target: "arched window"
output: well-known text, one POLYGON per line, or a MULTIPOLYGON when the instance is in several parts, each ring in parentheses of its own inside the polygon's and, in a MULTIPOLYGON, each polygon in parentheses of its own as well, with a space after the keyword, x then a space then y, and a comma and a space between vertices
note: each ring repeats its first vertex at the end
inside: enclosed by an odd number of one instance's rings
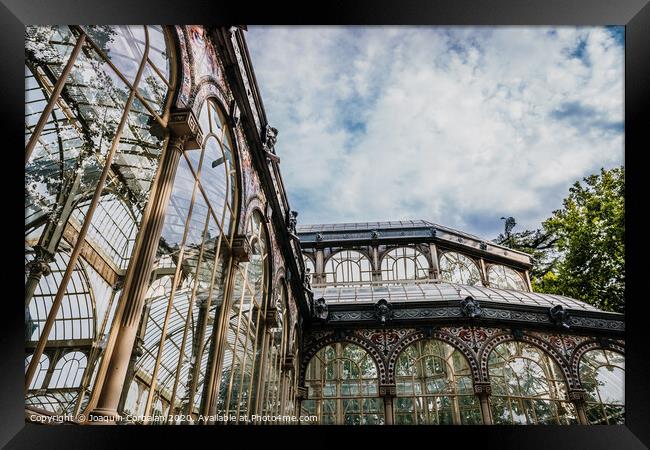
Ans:
POLYGON ((343 250, 332 255, 326 262, 324 273, 326 283, 337 284, 355 282, 370 282, 372 279, 372 272, 370 260, 360 252, 351 250, 343 250))
POLYGON ((382 280, 386 281, 397 280, 405 280, 426 279, 430 276, 428 270, 429 266, 425 255, 413 248, 409 247, 399 247, 387 252, 382 259, 381 266, 382 280))
POLYGON ((136 362, 136 375, 148 383, 155 372, 156 389, 150 389, 146 403, 150 409, 157 388, 164 403, 169 403, 173 412, 198 415, 204 391, 210 351, 214 351, 212 331, 223 304, 225 285, 228 275, 234 229, 232 222, 237 206, 237 179, 232 146, 232 131, 224 114, 215 100, 209 99, 204 102, 199 116, 204 138, 200 149, 186 151, 179 162, 157 254, 158 258, 157 269, 162 277, 154 281, 147 296, 148 312, 144 338, 145 351, 136 362), (166 325, 166 335, 161 334, 166 325))
MULTIPOLYGON (((77 339, 93 339, 95 335, 96 320, 91 289, 83 261, 78 261, 68 284, 62 305, 58 312, 52 329, 48 338, 59 341, 77 339)), ((26 341, 39 341, 41 331, 50 312, 53 301, 59 287, 61 279, 70 259, 68 253, 62 250, 56 254, 53 262, 49 265, 51 273, 42 277, 34 292, 26 312, 26 341)))
MULTIPOLYGON (((137 209, 131 209, 126 201, 112 191, 102 197, 93 216, 87 236, 88 240, 92 241, 101 252, 119 269, 126 269, 134 247, 138 224, 141 218, 141 212, 137 209)), ((85 220, 85 215, 90 203, 90 198, 80 202, 70 218, 70 223, 74 228, 79 229, 85 220)))
POLYGON ((275 315, 276 324, 272 326, 267 326, 268 342, 266 353, 265 370, 262 376, 262 382, 264 386, 262 412, 266 415, 281 415, 285 409, 285 404, 289 401, 285 398, 284 385, 284 372, 283 367, 289 344, 288 337, 289 326, 287 304, 288 300, 287 295, 287 290, 284 281, 280 281, 278 300, 273 311, 267 310, 267 318, 270 314, 275 315))
POLYGON ((578 423, 573 405, 566 397, 566 382, 560 368, 554 360, 541 349, 520 341, 509 341, 496 346, 489 355, 488 366, 492 391, 490 399, 493 419, 495 424, 567 424, 578 423))
MULTIPOLYGON (((56 216, 52 214, 71 198, 95 189, 103 166, 103 160, 114 139, 118 139, 118 148, 111 167, 116 177, 109 177, 107 187, 123 188, 135 202, 146 202, 162 148, 162 141, 151 134, 149 125, 157 121, 164 126, 163 117, 168 108, 174 83, 168 46, 169 38, 161 26, 27 26, 26 31, 25 61, 26 87, 25 131, 27 160, 26 169, 26 229, 31 229, 56 216), (63 74, 64 67, 75 53, 73 49, 84 36, 84 41, 69 73, 63 74), (65 83, 60 95, 51 98, 52 88, 58 78, 66 75, 65 83), (130 92, 135 96, 123 128, 119 127, 130 92), (48 102, 54 106, 50 117, 45 117, 42 128, 37 126, 48 102), (136 82, 135 75, 142 64, 143 76, 136 82)), ((138 204, 137 208, 142 210, 145 204, 138 204)))
POLYGON ((395 424, 401 425, 418 424, 482 424, 482 419, 480 405, 478 399, 474 394, 470 367, 464 355, 447 343, 432 338, 415 342, 403 350, 396 362, 395 371, 397 394, 394 404, 395 424))
POLYGON ((250 242, 251 252, 248 262, 239 263, 235 269, 230 311, 227 312, 224 340, 224 353, 220 378, 219 396, 217 400, 217 411, 221 414, 241 416, 251 414, 256 410, 261 358, 264 346, 263 317, 269 282, 269 265, 268 240, 263 217, 258 211, 254 211, 248 221, 246 230, 250 242))
MULTIPOLYGON (((57 340, 56 348, 66 348, 61 341, 77 341, 66 344, 75 349, 90 345, 100 353, 104 347, 100 343, 110 326, 117 303, 113 287, 128 266, 164 146, 164 139, 154 128, 166 127, 176 82, 171 31, 160 26, 39 26, 26 26, 25 39, 25 162, 25 221, 26 251, 29 255, 26 316, 27 340, 57 340), (56 317, 51 332, 44 337, 42 330, 48 316, 56 317), (75 269, 70 280, 64 287, 60 280, 69 265, 75 269), (53 299, 60 292, 65 292, 60 308, 52 308, 53 299), (78 237, 87 220, 90 224, 84 240, 78 237), (91 208, 91 199, 97 190, 101 201, 91 208), (32 270, 41 267, 47 261, 52 272, 32 270), (41 254, 54 256, 54 262, 49 262, 41 254), (58 81, 62 82, 60 91, 52 89, 58 81), (80 254, 72 263, 69 254, 80 254), (72 252, 71 246, 81 248, 81 252, 72 252), (104 170, 107 174, 105 181, 100 184, 104 170), (31 248, 43 250, 32 254, 31 248)), ((93 386, 84 386, 78 404, 73 404, 71 385, 85 378, 79 367, 86 367, 86 357, 77 351, 65 355, 55 368, 48 389, 48 402, 58 399, 58 410, 72 409, 77 412, 83 405, 84 396, 93 386)), ((94 351, 87 368, 94 371, 94 363, 102 356, 94 351)), ((34 373, 36 358, 31 361, 28 373, 34 373)))
MULTIPOLYGON (((29 388, 30 390, 37 389, 41 388, 49 367, 49 359, 46 354, 42 354, 39 361, 38 370, 31 383, 29 388)), ((29 364, 31 360, 33 355, 28 355, 25 361, 25 370, 29 364)))
POLYGON ((53 413, 57 415, 69 414, 74 410, 74 406, 78 396, 78 392, 56 390, 45 394, 27 393, 25 399, 25 406, 39 409, 53 413))
POLYGON ((384 409, 383 400, 378 397, 378 389, 377 368, 373 360, 367 352, 357 345, 346 343, 336 343, 324 347, 312 358, 306 370, 305 385, 308 390, 308 399, 301 402, 303 415, 318 415, 318 424, 342 424, 347 425, 384 424, 384 409))
POLYGON ((440 258, 440 270, 442 279, 454 283, 468 285, 475 285, 480 284, 481 278, 479 268, 473 260, 457 252, 444 252, 440 258))
POLYGON ((501 265, 491 265, 488 270, 487 274, 490 286, 496 288, 513 290, 526 291, 528 290, 526 283, 521 274, 511 268, 501 265))
POLYGON ((87 363, 87 357, 83 352, 73 351, 65 354, 60 358, 55 367, 48 387, 51 388, 67 388, 80 386, 82 377, 87 363))
POLYGON ((611 350, 595 349, 587 352, 582 356, 579 365, 580 381, 588 396, 586 403, 586 414, 590 424, 624 424, 625 408, 625 394, 624 390, 625 364, 624 356, 611 350))

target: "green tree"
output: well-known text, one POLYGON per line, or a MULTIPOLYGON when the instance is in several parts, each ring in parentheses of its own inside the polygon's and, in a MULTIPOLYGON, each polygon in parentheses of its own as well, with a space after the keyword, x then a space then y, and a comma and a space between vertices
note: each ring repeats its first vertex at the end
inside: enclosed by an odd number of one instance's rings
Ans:
POLYGON ((499 236, 495 241, 533 255, 535 263, 531 272, 534 291, 564 295, 578 299, 607 311, 624 312, 625 259, 624 236, 624 167, 619 167, 608 170, 601 169, 600 173, 584 178, 582 183, 578 181, 570 188, 568 197, 564 199, 562 208, 553 212, 552 216, 543 222, 542 229, 499 236))
POLYGON ((570 188, 569 195, 563 202, 563 208, 554 212, 552 216, 543 223, 543 228, 557 238, 556 247, 562 256, 552 274, 542 278, 538 284, 541 290, 559 293, 580 299, 604 310, 620 312, 624 312, 625 256, 624 239, 625 235, 624 204, 624 167, 607 170, 601 169, 600 175, 594 175, 584 178, 584 183, 577 182, 570 188))

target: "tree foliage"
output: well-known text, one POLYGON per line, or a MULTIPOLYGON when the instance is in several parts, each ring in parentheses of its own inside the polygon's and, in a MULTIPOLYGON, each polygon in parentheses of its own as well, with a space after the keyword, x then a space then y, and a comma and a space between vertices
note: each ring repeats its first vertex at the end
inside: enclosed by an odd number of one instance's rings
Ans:
POLYGON ((531 274, 534 291, 564 295, 581 300, 607 311, 624 312, 625 259, 624 236, 624 167, 607 170, 601 169, 600 174, 595 174, 578 181, 570 188, 568 197, 564 199, 562 208, 553 212, 552 216, 543 222, 541 229, 499 235, 494 241, 533 255, 535 262, 531 274))

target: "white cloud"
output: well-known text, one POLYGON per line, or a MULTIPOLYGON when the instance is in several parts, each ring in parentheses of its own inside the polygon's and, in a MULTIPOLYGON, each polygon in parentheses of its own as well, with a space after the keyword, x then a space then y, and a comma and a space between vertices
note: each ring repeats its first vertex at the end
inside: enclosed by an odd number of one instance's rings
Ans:
POLYGON ((281 169, 292 206, 300 212, 300 223, 324 223, 374 220, 427 219, 492 239, 502 227, 500 216, 514 215, 521 229, 536 227, 558 207, 572 182, 601 168, 623 164, 623 49, 604 28, 572 28, 512 27, 508 28, 352 27, 251 27, 247 39, 270 123, 280 130, 276 150, 282 159, 281 169))

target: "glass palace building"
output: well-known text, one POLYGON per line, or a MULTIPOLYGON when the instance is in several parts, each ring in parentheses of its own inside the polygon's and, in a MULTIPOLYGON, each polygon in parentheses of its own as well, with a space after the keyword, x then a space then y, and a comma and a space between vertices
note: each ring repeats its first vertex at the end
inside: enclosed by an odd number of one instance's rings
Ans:
POLYGON ((530 283, 531 256, 426 220, 300 226, 289 204, 275 149, 277 130, 268 123, 242 27, 166 26, 31 26, 26 29, 25 72, 25 409, 32 415, 70 415, 69 423, 206 424, 240 423, 333 424, 617 424, 624 422, 624 318, 568 297, 534 293, 530 283))

